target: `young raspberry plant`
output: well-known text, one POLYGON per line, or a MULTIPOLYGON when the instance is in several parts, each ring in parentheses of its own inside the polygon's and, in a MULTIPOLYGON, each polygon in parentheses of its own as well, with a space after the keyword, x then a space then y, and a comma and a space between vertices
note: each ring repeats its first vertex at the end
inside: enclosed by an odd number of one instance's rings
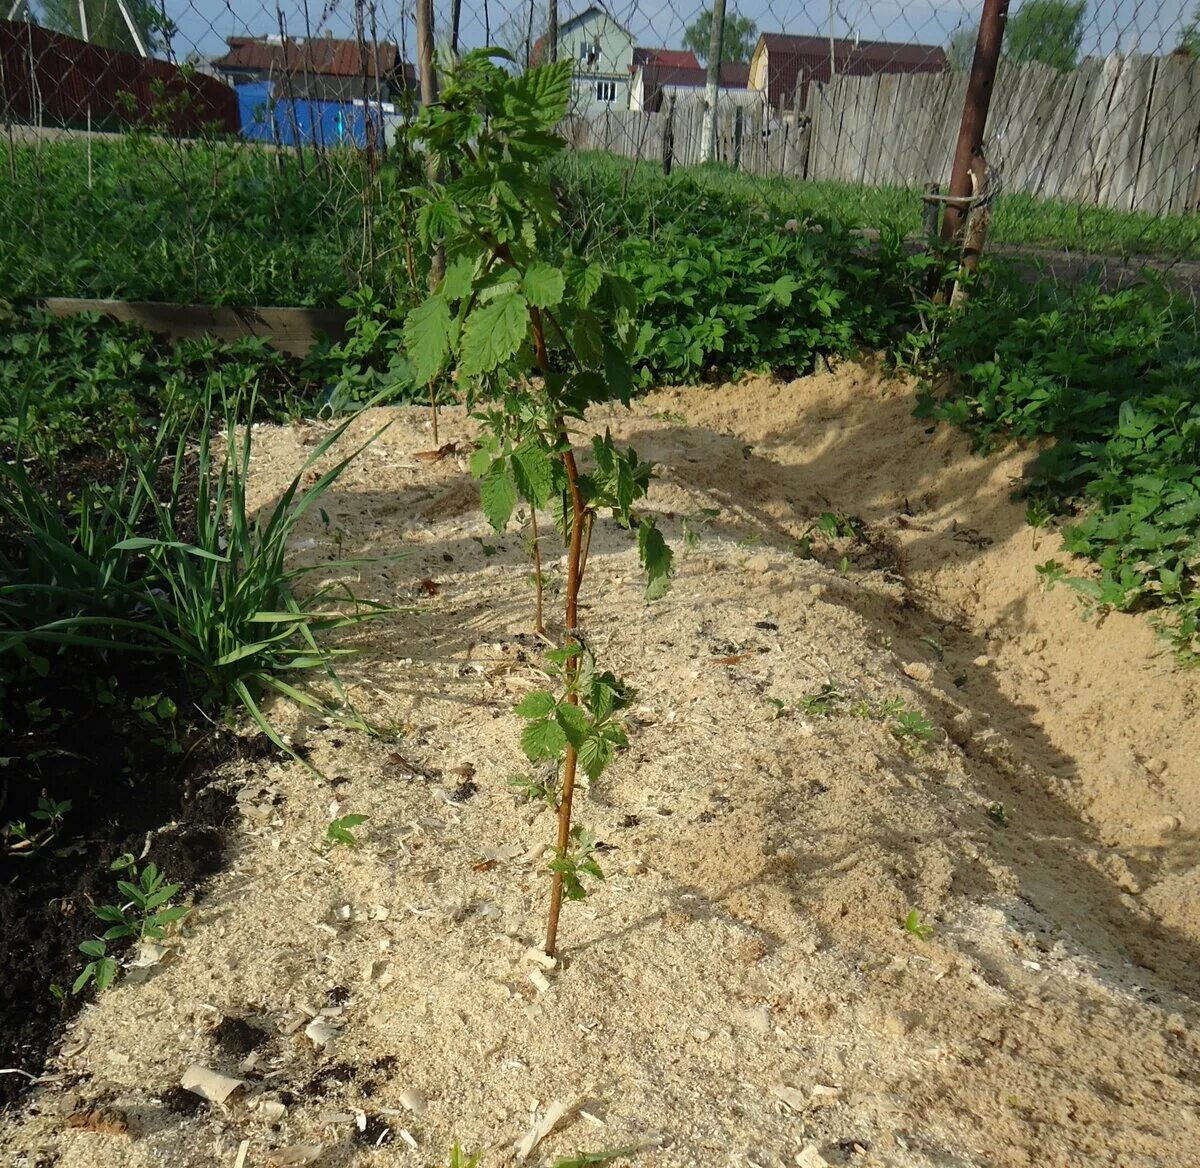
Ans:
POLYGON ((565 114, 571 94, 572 62, 562 61, 514 75, 495 63, 509 54, 493 49, 469 53, 448 72, 439 105, 424 108, 411 133, 444 178, 409 193, 420 204, 416 221, 424 247, 445 252, 445 273, 431 295, 405 318, 405 347, 420 382, 434 383, 452 373, 483 432, 470 466, 479 481, 484 514, 497 533, 506 529, 522 499, 531 517, 538 631, 545 630, 538 512, 549 512, 566 546, 563 634, 559 648, 547 655, 547 671, 562 692, 536 691, 517 708, 528 721, 522 740, 529 761, 545 765, 554 777, 529 784, 548 791, 558 819, 545 952, 554 955, 562 898, 583 895, 582 877, 599 875, 589 836, 573 831, 572 808, 578 770, 594 781, 626 739, 616 714, 628 698, 622 683, 597 669, 578 627, 579 602, 596 516, 607 510, 620 527, 635 533, 650 600, 664 593, 672 573, 672 554, 652 518, 634 510, 647 493, 654 467, 631 450, 619 450, 609 432, 584 437, 589 466, 577 462, 576 445, 588 406, 618 401, 628 405, 634 386, 632 359, 638 344, 637 296, 629 282, 598 264, 554 248, 561 236, 561 207, 543 165, 566 144, 554 130, 565 114))

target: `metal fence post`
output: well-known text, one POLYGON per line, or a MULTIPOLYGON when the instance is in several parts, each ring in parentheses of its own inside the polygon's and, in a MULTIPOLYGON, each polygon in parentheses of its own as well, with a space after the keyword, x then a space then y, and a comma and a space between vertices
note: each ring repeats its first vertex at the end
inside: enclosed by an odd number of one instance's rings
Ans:
POLYGON ((954 157, 947 201, 942 222, 942 238, 949 242, 959 237, 964 228, 968 202, 973 192, 972 167, 983 158, 982 145, 1010 0, 984 0, 980 23, 954 157))

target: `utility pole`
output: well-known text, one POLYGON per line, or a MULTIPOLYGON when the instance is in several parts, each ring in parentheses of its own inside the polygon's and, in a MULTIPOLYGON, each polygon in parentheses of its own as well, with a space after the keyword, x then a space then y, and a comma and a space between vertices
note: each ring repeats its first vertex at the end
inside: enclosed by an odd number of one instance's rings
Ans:
POLYGON ((700 153, 700 163, 709 162, 715 153, 717 103, 725 17, 725 0, 714 0, 710 36, 709 54, 707 64, 705 102, 702 126, 702 137, 700 153))
POLYGON ((548 61, 553 64, 558 58, 558 5, 557 0, 548 0, 546 43, 548 51, 548 61))

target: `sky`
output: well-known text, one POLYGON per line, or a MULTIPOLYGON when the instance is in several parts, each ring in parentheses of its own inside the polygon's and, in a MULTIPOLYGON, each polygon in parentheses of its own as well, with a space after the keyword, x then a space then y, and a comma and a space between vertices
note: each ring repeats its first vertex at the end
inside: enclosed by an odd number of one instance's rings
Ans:
MULTIPOLYGON (((982 0, 833 0, 834 35, 944 45, 952 32, 962 24, 977 21, 982 0)), ((1173 48, 1195 0, 1087 0, 1083 54, 1104 55, 1115 50, 1160 53, 1173 48)), ((226 35, 279 33, 276 0, 160 0, 179 29, 174 48, 178 58, 195 51, 207 57, 222 54, 226 35)), ((638 44, 678 48, 685 28, 709 0, 607 0, 610 13, 630 30, 638 44)), ((760 31, 829 35, 829 0, 728 0, 731 8, 754 20, 760 31)), ((524 24, 530 0, 462 0, 461 43, 468 47, 484 44, 489 31, 494 44, 505 22, 524 24)), ((409 50, 414 42, 412 0, 364 0, 375 8, 379 39, 393 39, 409 50)), ((329 30, 336 36, 353 36, 353 0, 308 0, 308 24, 317 35, 329 30)), ((304 0, 277 0, 287 34, 303 36, 306 25, 304 0)), ((451 0, 433 0, 438 33, 448 24, 451 0)), ((588 5, 586 0, 560 0, 560 20, 588 5)), ((532 0, 540 11, 545 0, 532 0)), ((1019 10, 1019 0, 1014 0, 1012 12, 1019 10)))

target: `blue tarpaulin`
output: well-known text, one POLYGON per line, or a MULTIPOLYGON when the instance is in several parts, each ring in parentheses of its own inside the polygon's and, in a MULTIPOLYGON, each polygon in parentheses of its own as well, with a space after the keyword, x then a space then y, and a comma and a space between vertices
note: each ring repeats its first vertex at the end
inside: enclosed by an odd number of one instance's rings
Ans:
MULTIPOLYGON (((247 139, 291 146, 299 143, 327 147, 349 143, 363 148, 366 144, 364 105, 360 102, 297 98, 292 99, 268 82, 253 82, 236 85, 242 136, 247 139)), ((381 115, 376 111, 374 115, 377 128, 381 126, 381 115)))

